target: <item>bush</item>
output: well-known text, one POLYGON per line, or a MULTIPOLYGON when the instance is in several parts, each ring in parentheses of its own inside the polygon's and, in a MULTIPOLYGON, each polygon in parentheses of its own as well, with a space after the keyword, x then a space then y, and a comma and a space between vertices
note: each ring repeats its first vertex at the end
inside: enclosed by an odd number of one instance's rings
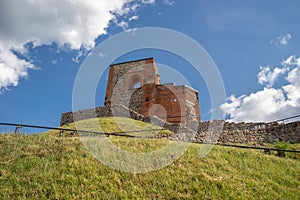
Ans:
POLYGON ((162 137, 169 137, 175 134, 175 133, 172 132, 168 130, 164 129, 162 130, 161 130, 157 133, 154 135, 159 138, 162 137))
POLYGON ((289 143, 287 142, 282 142, 277 140, 277 141, 274 146, 277 150, 278 149, 277 151, 277 155, 280 157, 284 157, 286 156, 286 152, 285 151, 281 151, 281 150, 285 150, 289 149, 289 143))

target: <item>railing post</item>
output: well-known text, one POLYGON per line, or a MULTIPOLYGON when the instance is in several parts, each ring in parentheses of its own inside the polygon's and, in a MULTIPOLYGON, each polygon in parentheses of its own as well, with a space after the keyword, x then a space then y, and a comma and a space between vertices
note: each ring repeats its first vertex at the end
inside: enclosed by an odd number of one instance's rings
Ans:
POLYGON ((59 135, 60 137, 64 137, 64 130, 60 130, 60 134, 59 135))
POLYGON ((20 133, 21 133, 21 129, 23 127, 21 125, 17 125, 15 129, 15 134, 20 133))

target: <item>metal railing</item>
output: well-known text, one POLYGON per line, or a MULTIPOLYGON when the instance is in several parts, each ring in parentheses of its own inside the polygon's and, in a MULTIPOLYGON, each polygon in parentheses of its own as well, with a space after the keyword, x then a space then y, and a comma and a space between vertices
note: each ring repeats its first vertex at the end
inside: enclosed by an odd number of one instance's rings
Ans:
POLYGON ((7 126, 12 126, 16 127, 15 132, 15 133, 19 133, 22 131, 20 131, 22 127, 32 128, 41 129, 53 130, 64 131, 82 133, 86 133, 99 135, 103 135, 110 136, 110 135, 115 136, 134 137, 139 137, 137 136, 130 135, 127 133, 134 133, 143 132, 154 131, 167 130, 165 129, 150 129, 138 130, 126 131, 126 134, 124 131, 116 132, 102 132, 96 131, 82 130, 63 128, 52 127, 46 126, 33 125, 14 123, 6 123, 0 122, 0 125, 7 126))
MULTIPOLYGON (((5 126, 11 126, 15 127, 15 133, 21 133, 21 128, 24 127, 40 129, 41 129, 64 131, 82 133, 86 133, 98 135, 115 136, 127 137, 134 138, 154 138, 152 137, 147 137, 130 135, 129 133, 133 133, 144 132, 153 131, 168 130, 163 128, 161 129, 153 129, 135 130, 129 131, 123 132, 125 131, 115 132, 101 132, 97 131, 81 130, 71 129, 65 128, 61 128, 45 126, 33 125, 14 123, 8 123, 0 122, 0 125, 5 126)), ((264 150, 265 152, 276 151, 300 153, 300 150, 286 149, 279 149, 268 147, 247 146, 242 145, 228 144, 222 144, 219 143, 210 145, 214 145, 232 147, 238 148, 251 149, 264 150)), ((277 122, 283 122, 284 124, 284 121, 300 117, 300 115, 295 115, 297 116, 293 116, 277 120, 267 123, 268 124, 274 123, 277 122)), ((198 143, 200 142, 195 142, 196 143, 200 144, 198 143)), ((204 143, 207 144, 211 144, 209 143, 204 143)))

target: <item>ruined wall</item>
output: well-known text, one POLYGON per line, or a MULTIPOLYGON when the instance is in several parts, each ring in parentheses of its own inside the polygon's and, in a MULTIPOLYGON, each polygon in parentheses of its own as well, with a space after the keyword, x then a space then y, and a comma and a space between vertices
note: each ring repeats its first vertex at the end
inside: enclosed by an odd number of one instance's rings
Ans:
POLYGON ((129 107, 129 103, 131 96, 134 91, 134 86, 139 82, 141 87, 146 84, 160 84, 160 78, 158 74, 156 65, 153 58, 146 59, 128 62, 112 65, 110 67, 109 75, 107 85, 105 101, 105 105, 121 104, 129 107))
POLYGON ((241 143, 249 143, 253 142, 260 143, 272 143, 277 141, 275 140, 283 141, 287 141, 293 143, 300 142, 300 122, 294 122, 286 124, 280 123, 274 122, 276 123, 233 123, 225 122, 222 134, 220 138, 220 142, 241 143))
POLYGON ((185 124, 189 121, 195 121, 200 122, 200 108, 198 96, 198 92, 195 90, 187 86, 176 86, 173 84, 160 84, 160 81, 156 65, 153 58, 149 58, 147 59, 111 65, 109 75, 105 101, 105 105, 111 105, 118 104, 123 105, 145 116, 156 116, 168 122, 185 124), (138 83, 140 84, 137 89, 133 87, 138 83))
POLYGON ((169 123, 155 116, 144 116, 134 111, 127 108, 123 105, 115 105, 111 106, 103 106, 92 109, 78 110, 80 111, 71 112, 67 112, 62 114, 60 125, 61 126, 81 120, 94 118, 96 117, 100 118, 101 117, 128 117, 132 119, 141 121, 163 127, 164 128, 172 131, 173 132, 177 132, 180 126, 179 124, 175 124, 169 123), (75 117, 80 117, 78 118, 75 117))
POLYGON ((186 86, 176 86, 172 83, 173 84, 166 84, 160 85, 148 84, 143 86, 135 91, 134 92, 131 97, 129 108, 145 116, 156 116, 168 122, 172 123, 176 123, 185 124, 189 121, 193 121, 200 122, 200 111, 198 99, 198 92, 186 86))
POLYGON ((99 117, 110 117, 114 116, 123 117, 130 117, 133 119, 157 125, 163 127, 176 133, 171 139, 193 142, 208 143, 214 142, 221 143, 272 143, 278 141, 287 141, 293 143, 300 143, 300 121, 287 124, 275 123, 233 123, 225 122, 221 120, 217 120, 198 123, 196 122, 190 122, 187 127, 182 125, 165 122, 165 121, 154 116, 151 117, 142 115, 121 105, 115 105, 113 106, 105 106, 73 112, 63 113, 61 120, 61 125, 63 125, 74 122, 73 115, 77 115, 81 119, 85 119, 99 117), (216 141, 213 139, 217 137, 216 141))
POLYGON ((73 112, 68 112, 62 113, 61 117, 60 126, 62 126, 77 121, 94 118, 101 117, 109 117, 113 116, 112 113, 111 108, 108 106, 100 106, 102 107, 98 107, 90 109, 81 110, 73 112))
POLYGON ((79 111, 72 113, 62 113, 61 125, 75 121, 96 117, 112 116, 107 107, 115 105, 122 105, 144 116, 156 116, 165 121, 172 123, 176 123, 186 125, 188 122, 193 121, 200 122, 200 107, 197 91, 187 86, 177 86, 173 83, 169 84, 160 84, 160 78, 158 74, 157 67, 153 58, 148 58, 146 59, 111 65, 110 67, 105 100, 105 106, 79 111), (137 87, 134 86, 139 83, 137 87))
MULTIPOLYGON (((235 123, 225 122, 222 120, 212 120, 214 121, 200 122, 197 130, 198 130, 195 138, 191 138, 190 136, 184 137, 181 136, 180 140, 204 143, 255 143, 273 143, 277 141, 284 141, 294 143, 300 143, 300 121, 286 124, 280 123, 243 123, 235 123)), ((194 124, 192 129, 196 130, 195 128, 198 124, 194 124)), ((175 136, 177 139, 179 136, 175 136)))

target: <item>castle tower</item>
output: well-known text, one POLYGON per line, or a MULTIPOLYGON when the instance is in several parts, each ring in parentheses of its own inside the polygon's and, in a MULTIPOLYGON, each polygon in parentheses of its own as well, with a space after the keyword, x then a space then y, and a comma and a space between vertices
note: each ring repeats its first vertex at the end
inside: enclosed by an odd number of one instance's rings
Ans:
POLYGON ((142 87, 143 85, 150 84, 160 84, 160 78, 158 74, 156 65, 153 58, 149 58, 145 59, 139 60, 134 61, 111 65, 110 67, 108 80, 105 101, 105 105, 110 105, 115 104, 114 100, 119 102, 122 101, 129 100, 127 95, 132 93, 136 86, 136 88, 142 87))
POLYGON ((116 104, 121 104, 145 116, 155 116, 172 123, 176 123, 185 124, 191 121, 200 122, 200 108, 198 96, 198 91, 184 85, 182 86, 175 86, 175 84, 160 84, 160 77, 158 74, 157 67, 153 58, 144 59, 116 64, 111 65, 110 67, 105 100, 105 105, 108 106, 116 104))

